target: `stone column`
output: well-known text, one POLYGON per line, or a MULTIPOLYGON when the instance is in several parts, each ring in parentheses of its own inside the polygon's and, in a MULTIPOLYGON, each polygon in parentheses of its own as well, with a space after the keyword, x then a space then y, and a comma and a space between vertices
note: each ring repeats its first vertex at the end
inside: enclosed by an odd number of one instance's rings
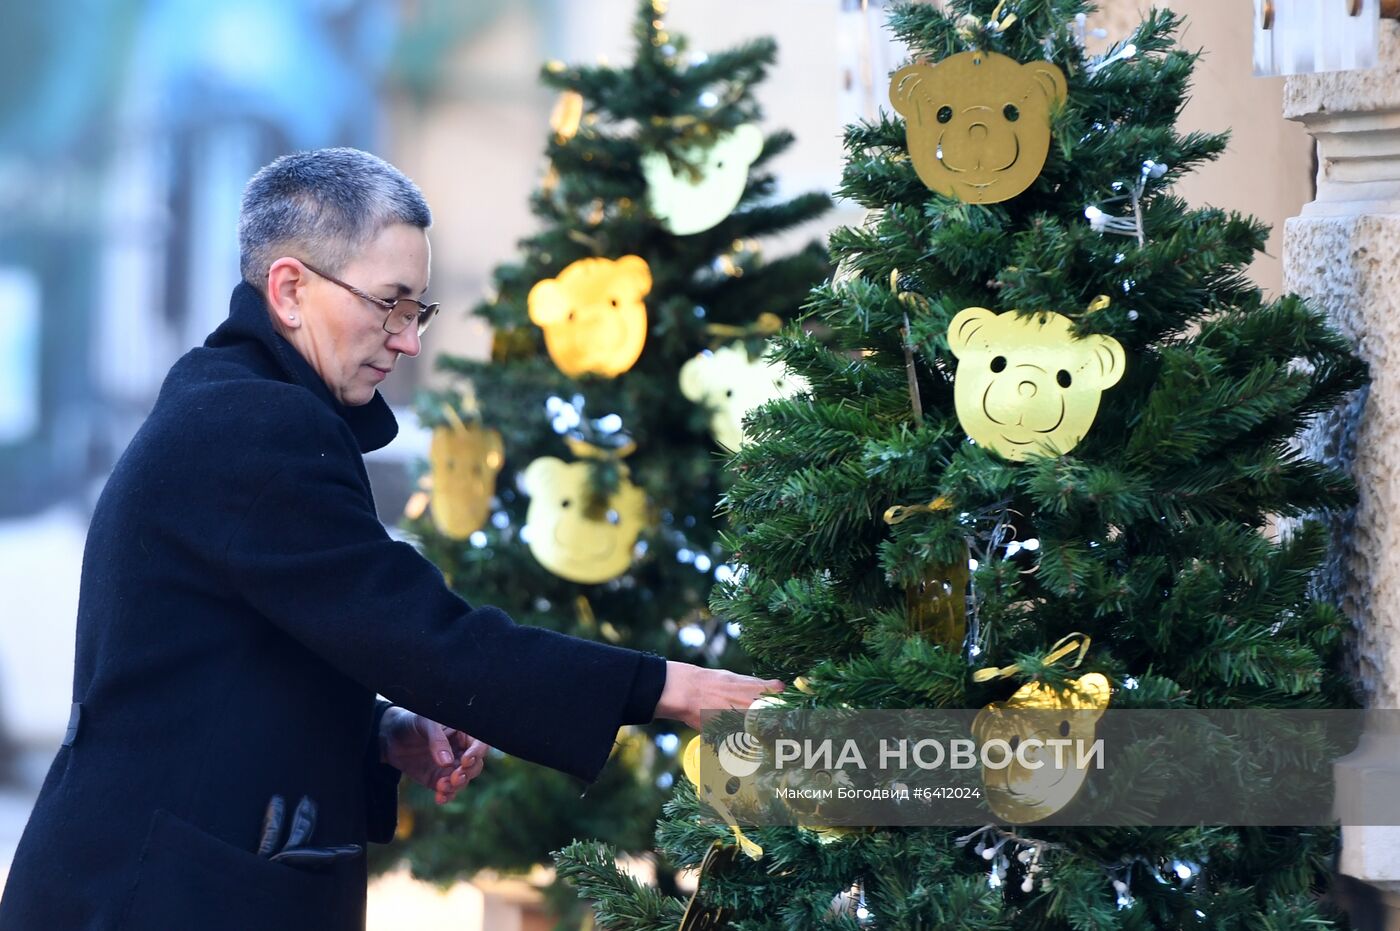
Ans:
MULTIPOLYGON (((1311 453, 1347 468, 1359 484, 1359 507, 1335 527, 1336 552, 1327 581, 1357 629, 1352 659, 1370 708, 1400 709, 1400 23, 1382 20, 1379 68, 1288 77, 1285 87, 1284 115, 1301 123, 1318 143, 1316 198, 1286 222, 1284 241, 1284 289, 1308 297, 1349 337, 1371 369, 1372 385, 1343 409, 1324 419, 1305 441, 1311 453)), ((1388 826, 1344 827, 1340 873, 1369 885, 1371 915, 1360 926, 1400 930, 1400 827, 1388 826)), ((1400 778, 1400 736, 1378 735, 1367 760, 1349 759, 1338 765, 1338 784, 1365 794, 1400 778)))

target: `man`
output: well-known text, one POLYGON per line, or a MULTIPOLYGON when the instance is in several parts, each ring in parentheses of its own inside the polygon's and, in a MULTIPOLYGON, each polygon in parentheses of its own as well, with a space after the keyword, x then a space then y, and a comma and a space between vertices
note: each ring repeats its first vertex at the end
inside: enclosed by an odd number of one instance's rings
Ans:
POLYGON ((114 469, 93 515, 82 567, 72 721, 21 841, 0 907, 0 929, 361 929, 366 881, 363 844, 392 838, 400 772, 407 772, 446 800, 480 772, 488 744, 592 782, 603 767, 620 726, 663 716, 697 725, 699 708, 743 707, 783 683, 710 670, 515 624, 495 607, 471 608, 447 588, 440 573, 408 544, 391 541, 377 519, 361 454, 389 443, 397 424, 376 388, 404 356, 415 357, 436 305, 421 302, 428 286, 430 212, 418 189, 392 166, 362 151, 333 149, 281 157, 254 176, 245 192, 239 229, 243 282, 234 291, 228 320, 171 369, 149 418, 114 469))

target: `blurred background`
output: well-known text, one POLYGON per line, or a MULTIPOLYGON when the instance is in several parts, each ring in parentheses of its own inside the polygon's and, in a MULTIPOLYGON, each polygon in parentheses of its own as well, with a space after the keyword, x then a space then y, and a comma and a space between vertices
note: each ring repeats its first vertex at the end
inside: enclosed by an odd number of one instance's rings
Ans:
MULTIPOLYGON (((369 462, 382 518, 393 527, 429 441, 408 407, 416 388, 431 385, 434 352, 487 357, 491 335, 465 312, 533 224, 526 201, 539 179, 553 98, 535 79, 544 61, 625 61, 633 0, 200 0, 62 0, 41 4, 0 0, 0 877, 4 876, 43 775, 62 737, 69 710, 78 581, 87 519, 111 467, 147 414, 168 368, 223 320, 237 275, 236 221, 243 184, 260 166, 287 151, 336 145, 365 148, 395 163, 421 186, 434 210, 432 299, 445 305, 418 361, 401 368, 382 391, 400 414, 401 437, 369 462)), ((779 40, 779 64, 759 90, 768 129, 789 128, 798 142, 776 162, 780 198, 838 186, 842 162, 841 127, 886 104, 887 73, 901 63, 903 52, 884 32, 880 0, 671 0, 668 25, 701 51, 768 34, 779 40)), ((1251 6, 1243 0, 1170 0, 1191 18, 1183 42, 1206 53, 1182 127, 1233 131, 1230 152, 1181 186, 1188 201, 1251 212, 1277 227, 1312 196, 1313 156, 1310 137, 1280 116, 1281 80, 1251 78, 1251 6)), ((540 928, 527 884, 488 881, 441 892, 391 873, 371 893, 370 928, 402 927, 413 919, 451 918, 466 927, 540 928)), ((1102 0, 1091 49, 1124 37, 1146 6, 1135 0, 1102 0)), ((831 226, 859 221, 862 211, 843 203, 816 227, 796 230, 773 249, 795 248, 831 226)), ((1253 271, 1266 292, 1278 292, 1278 230, 1253 271)))

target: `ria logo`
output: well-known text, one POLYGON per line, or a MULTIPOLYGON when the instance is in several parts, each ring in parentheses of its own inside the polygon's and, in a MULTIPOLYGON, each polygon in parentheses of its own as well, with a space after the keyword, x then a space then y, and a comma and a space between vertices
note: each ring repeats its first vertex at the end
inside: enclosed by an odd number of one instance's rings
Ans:
POLYGON ((718 749, 718 760, 725 772, 734 777, 743 778, 753 775, 760 767, 764 755, 762 744, 746 732, 741 731, 729 734, 721 743, 718 749))

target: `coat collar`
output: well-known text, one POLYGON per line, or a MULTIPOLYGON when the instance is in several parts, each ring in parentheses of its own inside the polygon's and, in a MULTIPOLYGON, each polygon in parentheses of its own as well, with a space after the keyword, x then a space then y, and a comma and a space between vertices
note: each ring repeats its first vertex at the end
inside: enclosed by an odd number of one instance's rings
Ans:
POLYGON ((363 454, 384 447, 397 436, 397 423, 387 403, 379 392, 365 405, 348 407, 336 401, 322 379, 294 347, 274 329, 268 307, 262 294, 246 282, 240 282, 232 292, 229 316, 205 341, 205 347, 216 348, 252 342, 259 345, 276 366, 283 380, 306 387, 348 424, 363 454))

